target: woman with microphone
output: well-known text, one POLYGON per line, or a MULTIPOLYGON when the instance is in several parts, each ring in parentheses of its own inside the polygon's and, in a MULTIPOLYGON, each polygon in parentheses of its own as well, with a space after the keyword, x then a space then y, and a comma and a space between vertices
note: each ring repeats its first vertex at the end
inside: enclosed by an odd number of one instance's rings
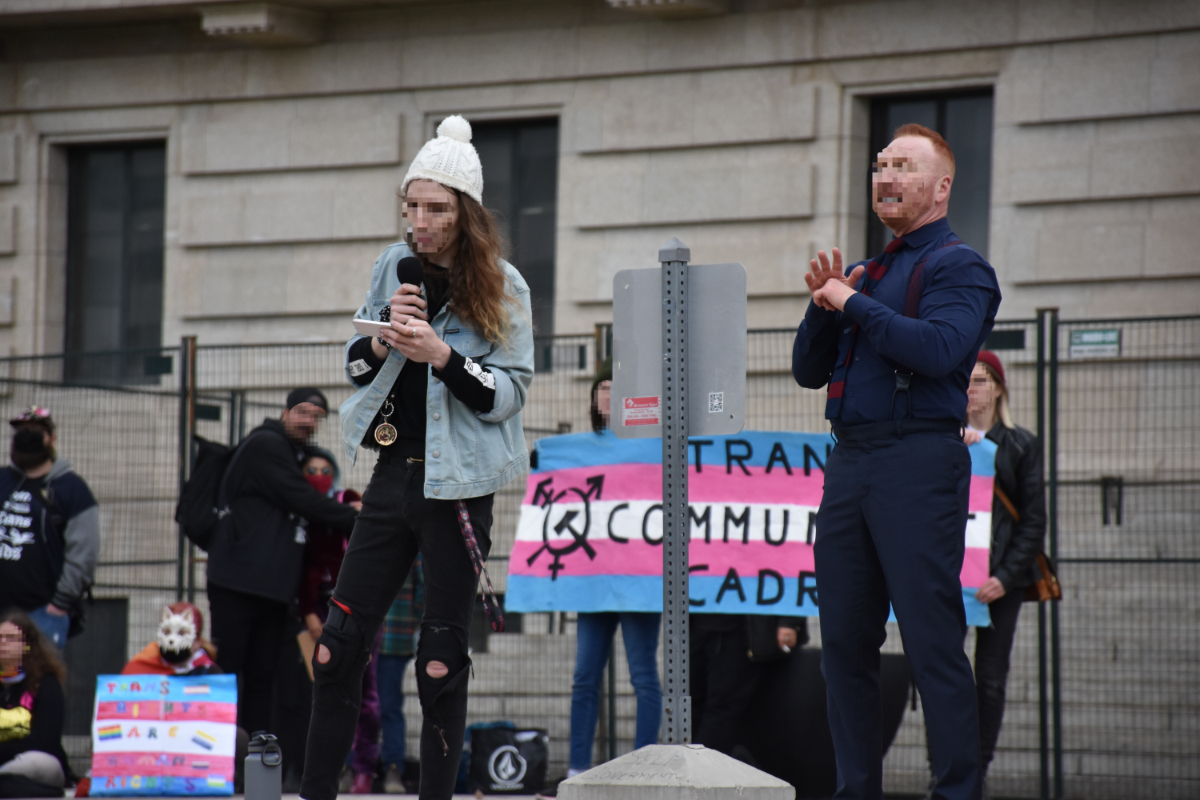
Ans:
MULTIPOLYGON (((379 627, 420 551, 427 585, 415 667, 423 720, 420 744, 420 798, 451 798, 464 739, 469 671, 468 635, 477 581, 489 584, 483 562, 489 549, 494 492, 529 468, 520 415, 534 370, 529 288, 515 268, 500 258, 501 241, 491 214, 481 204, 482 172, 467 120, 451 115, 415 157, 401 187, 407 228, 406 241, 388 247, 376 262, 360 319, 391 322, 376 338, 356 336, 347 345, 346 375, 359 390, 340 407, 345 451, 352 462, 360 445, 379 451, 378 463, 366 490, 331 601, 329 615, 314 654, 314 698, 301 796, 307 800, 332 800, 337 794, 338 777, 353 739, 361 700, 361 678, 379 627)), ((484 600, 493 628, 502 629, 502 619, 489 590, 484 600)))

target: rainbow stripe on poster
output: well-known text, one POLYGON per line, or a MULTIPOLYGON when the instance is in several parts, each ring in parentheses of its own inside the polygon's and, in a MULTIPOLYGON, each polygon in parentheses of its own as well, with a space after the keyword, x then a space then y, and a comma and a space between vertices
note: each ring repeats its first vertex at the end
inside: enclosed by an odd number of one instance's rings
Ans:
POLYGON ((234 757, 236 738, 236 675, 173 677, 154 675, 100 675, 97 680, 93 727, 92 796, 228 796, 233 794, 234 757))
MULTIPOLYGON (((545 438, 537 442, 537 466, 530 474, 510 561, 505 607, 515 612, 580 611, 662 611, 661 439, 621 440, 608 432, 572 434, 545 438)), ((689 446, 690 592, 694 607, 708 612, 817 616, 817 595, 812 546, 823 485, 825 461, 835 442, 828 434, 746 431, 739 434, 692 439, 689 446)), ((964 563, 960 575, 968 624, 989 626, 988 608, 974 599, 974 593, 988 576, 995 445, 987 440, 971 447, 972 469, 964 563)))

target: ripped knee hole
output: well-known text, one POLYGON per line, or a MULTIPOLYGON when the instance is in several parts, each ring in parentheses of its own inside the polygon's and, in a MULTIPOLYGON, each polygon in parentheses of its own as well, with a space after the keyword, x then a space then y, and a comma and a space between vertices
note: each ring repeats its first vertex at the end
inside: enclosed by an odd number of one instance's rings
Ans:
POLYGON ((436 679, 440 679, 446 677, 449 671, 447 665, 440 661, 435 660, 428 663, 426 667, 426 672, 429 677, 436 679))

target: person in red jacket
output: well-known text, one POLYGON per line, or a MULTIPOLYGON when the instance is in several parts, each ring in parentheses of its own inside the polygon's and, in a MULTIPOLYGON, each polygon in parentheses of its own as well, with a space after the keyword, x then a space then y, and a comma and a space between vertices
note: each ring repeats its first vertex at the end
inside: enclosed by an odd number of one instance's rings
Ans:
MULTIPOLYGON (((177 602, 163 606, 160 615, 160 623, 156 638, 124 666, 121 675, 145 675, 196 676, 224 673, 216 662, 216 647, 203 637, 203 614, 195 605, 185 602, 177 602)), ((249 735, 243 727, 237 727, 235 743, 235 770, 234 781, 235 791, 240 793, 244 786, 244 760, 248 751, 249 735)))

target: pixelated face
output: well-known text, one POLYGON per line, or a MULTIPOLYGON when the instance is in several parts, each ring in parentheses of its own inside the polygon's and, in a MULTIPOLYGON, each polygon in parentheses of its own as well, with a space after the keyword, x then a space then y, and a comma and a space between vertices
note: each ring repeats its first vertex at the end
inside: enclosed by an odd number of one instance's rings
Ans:
POLYGON ((196 639, 197 633, 193 615, 190 609, 186 609, 181 613, 176 613, 168 607, 164 607, 157 636, 157 642, 161 651, 165 653, 181 653, 190 651, 196 639))
POLYGON ((19 665, 25 648, 24 634, 20 627, 10 621, 0 624, 0 663, 7 665, 19 665))
POLYGON ((422 255, 433 256, 446 250, 457 235, 459 206, 457 197, 453 191, 433 181, 425 180, 415 180, 409 184, 404 201, 405 216, 411 232, 410 239, 415 250, 422 255))
MULTIPOLYGON (((915 219, 926 213, 934 206, 942 176, 947 174, 930 141, 922 137, 899 137, 879 153, 873 166, 872 183, 872 207, 882 221, 889 225, 915 219)), ((948 195, 948 183, 945 188, 948 195)))
POLYGON ((610 420, 611 390, 611 380, 604 380, 599 383, 597 387, 597 409, 606 423, 610 420))
POLYGON ((968 388, 968 413, 987 415, 992 412, 1001 394, 1001 390, 982 364, 976 363, 970 377, 968 388))
POLYGON ((291 409, 285 410, 282 420, 287 434, 290 438, 296 441, 307 441, 314 436, 321 422, 326 416, 325 410, 313 403, 301 402, 291 409))

